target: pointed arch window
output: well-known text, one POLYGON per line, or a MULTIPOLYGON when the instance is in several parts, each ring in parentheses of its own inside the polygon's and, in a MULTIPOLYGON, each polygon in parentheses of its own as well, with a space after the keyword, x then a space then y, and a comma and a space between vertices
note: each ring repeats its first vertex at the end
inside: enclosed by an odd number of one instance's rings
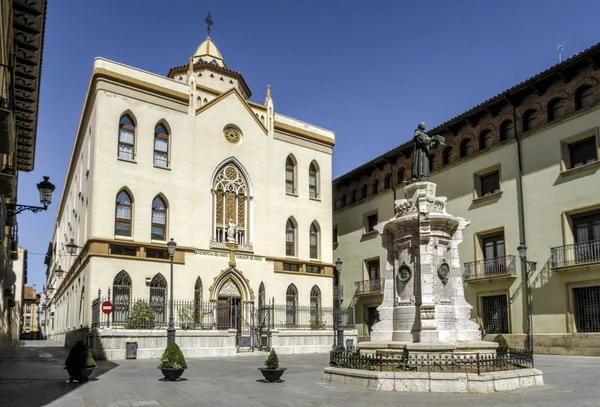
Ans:
POLYGON ((356 189, 354 189, 351 191, 350 200, 350 204, 354 204, 357 200, 357 193, 356 189))
POLYGON ((223 242, 227 241, 227 226, 231 220, 237 227, 236 237, 238 245, 243 246, 247 245, 247 237, 249 233, 250 219, 249 213, 250 201, 249 190, 247 180, 243 174, 235 164, 231 163, 220 170, 215 179, 213 187, 213 213, 214 231, 213 240, 217 242, 223 242))
POLYGON ((195 284, 194 289, 194 323, 202 323, 203 310, 202 306, 203 292, 202 293, 203 287, 200 277, 198 277, 195 284))
POLYGON ((265 289, 264 284, 262 281, 259 288, 258 303, 259 326, 262 327, 265 325, 266 319, 266 304, 265 289))
POLYGON ((298 296, 298 292, 296 287, 294 284, 290 284, 287 289, 286 294, 286 326, 293 326, 297 325, 298 296))
POLYGON ((131 297, 131 279, 127 272, 121 270, 113 280, 113 313, 112 317, 114 322, 124 322, 128 316, 129 312, 131 297))
POLYGON ((133 202, 128 192, 124 190, 118 193, 116 200, 115 231, 115 235, 121 236, 132 237, 132 216, 133 202))
POLYGON ((311 329, 319 329, 323 324, 321 313, 321 291, 317 285, 312 287, 310 294, 310 319, 311 329))
POLYGON ((132 118, 129 114, 126 114, 121 117, 119 124, 118 154, 118 157, 128 160, 133 160, 135 157, 135 124, 132 118))
POLYGON ((442 155, 442 165, 447 165, 452 163, 453 159, 452 151, 452 147, 447 147, 443 150, 442 155))
POLYGON ((318 190, 318 178, 319 173, 318 170, 318 166, 313 162, 312 162, 309 167, 309 197, 317 200, 319 191, 318 190))
POLYGON ((436 156, 435 154, 431 154, 429 158, 429 168, 430 172, 435 170, 436 168, 436 156))
POLYGON ((286 223, 286 256, 296 256, 296 228, 294 223, 292 219, 288 219, 286 223))
POLYGON ((316 224, 316 222, 313 222, 310 227, 310 233, 309 242, 310 246, 309 250, 310 258, 313 259, 318 259, 319 250, 318 246, 319 240, 319 230, 316 224))
POLYGON ((167 206, 164 200, 159 196, 154 198, 152 205, 152 216, 151 235, 151 239, 165 241, 166 239, 167 213, 167 206))
POLYGON ((294 195, 296 194, 296 164, 294 160, 291 155, 286 158, 286 170, 285 168, 286 174, 285 173, 286 180, 286 193, 294 195))
POLYGON ((508 140, 514 138, 514 126, 513 122, 509 120, 502 123, 500 127, 500 141, 503 141, 508 140))
POLYGON ((155 323, 164 323, 166 319, 166 301, 167 283, 165 278, 160 273, 155 275, 151 281, 150 288, 150 305, 153 309, 155 314, 155 323))
POLYGON ((168 157, 169 147, 169 134, 167 129, 163 123, 157 125, 155 129, 154 142, 154 166, 160 167, 167 168, 169 163, 168 157))

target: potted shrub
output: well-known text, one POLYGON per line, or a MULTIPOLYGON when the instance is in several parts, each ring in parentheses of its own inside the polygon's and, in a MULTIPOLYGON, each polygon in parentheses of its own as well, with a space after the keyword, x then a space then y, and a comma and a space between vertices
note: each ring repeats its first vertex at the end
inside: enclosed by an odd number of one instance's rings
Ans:
POLYGON ((96 363, 91 352, 87 347, 84 342, 80 340, 72 347, 65 362, 65 368, 68 372, 70 377, 68 381, 72 382, 76 380, 79 382, 87 382, 91 374, 96 369, 96 363))
POLYGON ((187 366, 185 359, 178 345, 174 342, 169 342, 162 356, 158 367, 161 371, 165 379, 169 381, 176 381, 183 373, 187 366))
POLYGON ((262 373, 264 378, 269 382, 273 382, 280 381, 280 377, 281 377, 286 368, 279 368, 279 362, 278 357, 274 349, 271 349, 270 353, 268 357, 265 361, 265 367, 258 368, 262 373))

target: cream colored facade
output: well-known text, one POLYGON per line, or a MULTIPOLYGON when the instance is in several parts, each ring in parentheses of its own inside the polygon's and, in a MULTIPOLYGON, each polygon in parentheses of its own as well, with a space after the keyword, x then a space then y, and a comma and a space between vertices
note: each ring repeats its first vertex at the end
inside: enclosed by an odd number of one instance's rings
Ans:
MULTIPOLYGON (((430 181, 437 183, 438 196, 448 197, 447 211, 472 222, 463 232, 464 241, 459 247, 464 276, 466 300, 473 306, 472 319, 480 324, 483 334, 504 333, 515 346, 523 347, 527 329, 527 311, 524 284, 525 271, 517 250, 521 241, 527 245, 527 260, 536 262, 536 270, 530 273, 530 282, 533 344, 537 353, 600 354, 600 195, 600 144, 598 133, 600 125, 600 92, 597 67, 591 63, 599 53, 597 45, 502 93, 428 132, 432 135, 442 133, 446 138, 446 146, 432 153, 433 166, 430 181), (482 179, 495 172, 499 173, 496 185, 482 192, 482 179), (532 109, 537 113, 537 123, 530 121, 532 109), (512 123, 514 133, 506 132, 507 123, 512 123), (579 164, 568 161, 582 159, 579 164)), ((376 212, 378 223, 394 216, 394 199, 404 198, 403 183, 408 181, 412 163, 412 143, 408 142, 333 181, 335 197, 334 228, 337 232, 337 241, 334 245, 334 257, 343 260, 344 304, 356 303, 359 337, 368 338, 370 321, 382 298, 380 285, 369 281, 367 261, 374 258, 379 265, 379 274, 383 279, 385 266, 384 249, 376 232, 368 232, 368 216, 376 212), (372 193, 372 184, 379 181, 379 191, 372 193), (367 185, 368 197, 362 197, 363 185, 367 185), (406 175, 403 181, 397 178, 403 168, 406 175), (385 188, 386 177, 391 176, 390 188, 385 188)))
POLYGON ((331 156, 334 139, 334 132, 275 113, 270 88, 264 105, 249 101, 250 91, 240 74, 227 68, 209 37, 198 49, 190 65, 173 68, 167 77, 151 73, 101 58, 96 58, 72 154, 53 238, 48 285, 57 289, 49 300, 48 335, 58 338, 92 325, 92 303, 100 289, 104 297, 109 289, 114 292, 115 277, 124 270, 131 281, 129 299, 148 299, 153 279, 162 274, 169 288, 169 258, 151 258, 149 253, 166 253, 169 237, 175 240, 173 296, 175 300, 197 300, 195 289, 201 283, 201 302, 218 302, 226 290, 237 290, 240 301, 257 303, 261 284, 266 298, 285 306, 287 289, 293 285, 297 292, 297 305, 309 307, 311 291, 318 286, 321 304, 328 307, 332 303, 331 156), (217 212, 220 181, 228 185, 239 181, 244 190, 232 213, 225 202, 225 215, 217 212), (117 198, 123 190, 130 196, 131 234, 116 231, 117 198), (152 238, 153 202, 159 196, 167 206, 164 238, 152 238), (134 125, 134 142, 120 150, 120 120, 128 114, 134 125), (157 154, 155 136, 158 124, 166 128, 167 161, 157 154), (231 254, 225 233, 231 212, 237 227, 235 255, 231 254), (294 225, 294 253, 286 253, 286 223, 290 218, 294 225), (293 191, 286 191, 286 161, 289 157, 293 162, 293 191), (317 228, 317 253, 310 253, 311 224, 317 228), (65 248, 71 238, 79 248, 75 256, 69 256, 65 248), (124 247, 132 251, 132 255, 116 254, 124 247), (316 193, 309 186, 309 179, 316 179, 316 193), (66 271, 61 279, 55 273, 58 267, 66 271), (310 165, 318 170, 309 176, 310 165))

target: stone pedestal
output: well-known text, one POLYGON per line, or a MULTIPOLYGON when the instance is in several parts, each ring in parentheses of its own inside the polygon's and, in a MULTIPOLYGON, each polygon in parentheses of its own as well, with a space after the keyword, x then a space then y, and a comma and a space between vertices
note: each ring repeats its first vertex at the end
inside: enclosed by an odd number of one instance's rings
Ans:
POLYGON ((405 186, 405 199, 396 200, 396 217, 376 225, 376 230, 381 234, 382 244, 387 252, 386 280, 383 301, 378 309, 380 321, 374 325, 371 336, 372 344, 361 344, 361 348, 382 345, 381 349, 389 349, 388 344, 431 344, 431 351, 440 346, 448 348, 495 348, 496 344, 477 346, 473 344, 480 342, 480 333, 478 325, 469 319, 472 307, 465 300, 458 246, 463 240, 462 231, 469 224, 468 220, 453 216, 446 211, 446 197, 436 197, 436 184, 429 182, 417 182, 405 186), (473 346, 462 346, 468 342, 473 346))

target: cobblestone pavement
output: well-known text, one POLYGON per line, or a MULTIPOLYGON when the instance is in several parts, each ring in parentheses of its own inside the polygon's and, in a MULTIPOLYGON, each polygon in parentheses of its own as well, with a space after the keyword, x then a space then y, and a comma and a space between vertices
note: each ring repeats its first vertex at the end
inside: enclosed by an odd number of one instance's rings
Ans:
POLYGON ((597 381, 600 374, 600 357, 536 356, 536 367, 543 371, 546 384, 544 388, 485 395, 378 392, 326 384, 320 381, 329 355, 314 355, 280 356, 281 365, 288 368, 283 377, 284 383, 264 383, 258 368, 265 359, 264 355, 242 355, 230 358, 190 359, 182 382, 163 382, 157 366, 157 360, 129 360, 114 362, 100 361, 91 381, 84 384, 68 383, 66 371, 62 369, 67 350, 48 341, 27 341, 20 346, 0 349, 0 407, 51 406, 55 407, 88 406, 130 407, 141 406, 278 406, 342 406, 346 407, 427 406, 443 407, 458 406, 535 406, 546 407, 559 406, 600 407, 600 386, 597 381))

